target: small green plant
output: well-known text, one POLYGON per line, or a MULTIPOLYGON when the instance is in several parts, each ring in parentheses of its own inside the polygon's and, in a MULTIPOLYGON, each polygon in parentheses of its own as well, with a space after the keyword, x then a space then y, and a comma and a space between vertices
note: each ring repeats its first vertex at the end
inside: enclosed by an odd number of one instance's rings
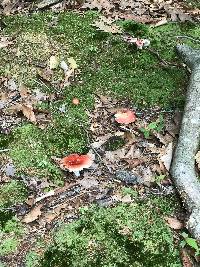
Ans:
POLYGON ((138 196, 138 192, 135 190, 129 187, 123 187, 122 190, 122 194, 123 196, 130 195, 132 197, 137 197, 138 196))
POLYGON ((163 130, 164 126, 164 120, 162 115, 160 115, 158 119, 156 121, 152 122, 144 128, 142 128, 144 127, 140 128, 140 130, 144 135, 145 138, 149 138, 152 132, 152 131, 161 132, 163 130))
POLYGON ((196 240, 196 239, 189 237, 190 236, 186 233, 184 231, 181 235, 183 236, 184 240, 182 241, 180 245, 182 246, 180 247, 185 247, 187 245, 195 250, 195 255, 198 256, 200 255, 200 248, 196 240))
POLYGON ((157 175, 159 176, 155 176, 155 181, 159 186, 161 182, 165 179, 166 175, 157 175))

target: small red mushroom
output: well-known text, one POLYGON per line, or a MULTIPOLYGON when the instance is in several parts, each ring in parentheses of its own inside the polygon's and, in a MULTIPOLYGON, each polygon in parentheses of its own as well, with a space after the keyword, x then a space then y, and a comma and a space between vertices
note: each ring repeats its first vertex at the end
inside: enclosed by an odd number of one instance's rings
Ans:
POLYGON ((80 102, 78 98, 73 98, 72 103, 75 105, 79 105, 80 102))
POLYGON ((114 115, 115 117, 115 121, 116 121, 121 124, 128 124, 134 122, 136 120, 136 116, 134 112, 130 110, 126 109, 124 109, 119 111, 114 115))
POLYGON ((71 155, 64 157, 60 162, 61 164, 64 168, 69 170, 70 172, 74 172, 75 175, 78 176, 80 175, 80 171, 84 169, 84 168, 88 168, 92 165, 93 161, 90 157, 89 155, 85 155, 71 154, 71 155))

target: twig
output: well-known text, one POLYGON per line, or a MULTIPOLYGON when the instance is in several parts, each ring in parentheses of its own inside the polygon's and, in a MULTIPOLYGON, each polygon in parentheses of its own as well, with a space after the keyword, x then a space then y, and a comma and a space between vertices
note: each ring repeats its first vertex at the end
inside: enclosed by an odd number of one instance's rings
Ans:
POLYGON ((176 67, 178 66, 179 67, 181 66, 178 64, 173 63, 166 61, 165 60, 161 58, 160 54, 156 51, 150 48, 146 48, 146 50, 147 50, 157 57, 161 62, 163 65, 168 66, 170 65, 176 67))
POLYGON ((198 39, 192 38, 194 37, 186 36, 176 36, 176 38, 185 39, 189 39, 194 41, 200 43, 200 40, 198 39))
POLYGON ((2 149, 1 148, 0 153, 2 152, 6 152, 10 150, 11 149, 2 149))
POLYGON ((97 150, 93 148, 90 143, 90 139, 88 131, 85 130, 84 127, 82 127, 84 130, 87 136, 87 141, 88 145, 93 151, 97 156, 104 166, 107 168, 110 173, 113 173, 110 168, 110 167, 106 165, 108 164, 105 164, 105 163, 102 159, 100 154, 96 151, 97 150))
POLYGON ((49 91, 50 89, 42 80, 38 80, 40 81, 39 83, 38 81, 34 79, 32 80, 41 86, 42 85, 44 85, 49 91))
POLYGON ((40 9, 48 8, 49 7, 57 4, 63 0, 44 0, 42 1, 41 2, 37 4, 37 8, 40 9))

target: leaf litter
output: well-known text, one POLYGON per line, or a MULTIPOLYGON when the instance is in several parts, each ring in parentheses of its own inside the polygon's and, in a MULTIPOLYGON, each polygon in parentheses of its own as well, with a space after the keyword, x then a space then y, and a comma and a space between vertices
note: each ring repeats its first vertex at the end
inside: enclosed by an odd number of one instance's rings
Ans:
MULTIPOLYGON (((149 110, 139 110, 132 106, 126 101, 120 102, 108 96, 97 95, 94 111, 88 113, 90 121, 90 129, 88 133, 88 145, 95 156, 95 163, 92 169, 82 171, 81 177, 75 179, 74 175, 63 169, 63 175, 67 178, 64 186, 60 188, 50 182, 47 178, 42 181, 36 177, 20 177, 31 193, 23 207, 12 207, 22 222, 26 224, 29 230, 37 232, 38 236, 42 234, 47 236, 49 231, 59 222, 69 222, 78 218, 78 208, 95 203, 101 206, 112 206, 119 202, 130 203, 135 200, 131 195, 122 196, 121 188, 127 185, 137 191, 141 199, 150 194, 158 194, 163 195, 172 193, 169 172, 170 163, 179 127, 179 121, 171 114, 159 109, 149 110), (125 125, 116 123, 115 114, 124 109, 133 111, 137 119, 125 125), (160 119, 159 113, 163 114, 163 126, 159 131, 157 125, 160 119), (162 178, 157 184, 158 177, 162 178), (50 187, 50 191, 44 192, 50 187)), ((132 19, 144 23, 149 23, 156 27, 170 20, 191 20, 189 13, 177 8, 172 9, 169 2, 163 1, 153 4, 149 1, 126 1, 88 0, 79 8, 84 9, 97 9, 105 15, 93 25, 104 32, 121 33, 121 29, 114 23, 119 18, 132 19)), ((0 81, 3 86, 0 102, 0 110, 3 114, 1 132, 8 132, 24 119, 19 115, 20 111, 27 120, 41 127, 38 113, 34 106, 41 101, 46 101, 52 97, 37 90, 33 93, 23 85, 18 85, 13 77, 1 77, 0 81), (8 118, 14 119, 11 125, 7 124, 8 118)), ((76 61, 72 58, 68 58, 66 62, 52 55, 47 66, 38 70, 38 76, 47 83, 53 84, 53 72, 57 69, 62 69, 64 73, 64 80, 57 84, 59 88, 70 85, 72 81, 78 73, 78 67, 76 61)), ((3 10, 4 14, 15 13, 19 3, 12 1, 4 1, 3 10)), ((15 169, 11 162, 7 164, 3 171, 6 179, 15 178, 15 169)), ((177 230, 182 228, 182 224, 177 218, 165 218, 171 228, 177 230)), ((13 44, 12 40, 3 36, 0 41, 0 48, 4 49, 8 46, 13 44)), ((131 41, 139 47, 143 47, 145 40, 138 40, 137 38, 131 41)), ((22 2, 21 9, 25 8, 29 5, 22 2)), ((197 164, 199 164, 199 153, 196 157, 197 164)))

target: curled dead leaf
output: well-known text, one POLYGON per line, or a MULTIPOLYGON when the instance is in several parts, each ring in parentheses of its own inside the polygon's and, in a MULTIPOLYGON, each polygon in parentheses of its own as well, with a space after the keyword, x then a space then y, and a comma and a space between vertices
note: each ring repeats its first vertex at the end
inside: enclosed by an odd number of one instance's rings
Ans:
POLYGON ((171 228, 175 230, 179 230, 183 228, 184 226, 185 225, 176 218, 172 217, 166 217, 165 220, 169 226, 171 228))
POLYGON ((26 223, 30 223, 34 221, 39 218, 39 217, 41 214, 41 209, 43 205, 44 204, 40 204, 40 205, 34 207, 29 213, 25 215, 22 221, 22 222, 26 223))
POLYGON ((31 104, 22 104, 21 107, 21 111, 22 111, 24 116, 30 121, 33 123, 36 123, 36 118, 35 114, 33 110, 33 108, 31 104))

